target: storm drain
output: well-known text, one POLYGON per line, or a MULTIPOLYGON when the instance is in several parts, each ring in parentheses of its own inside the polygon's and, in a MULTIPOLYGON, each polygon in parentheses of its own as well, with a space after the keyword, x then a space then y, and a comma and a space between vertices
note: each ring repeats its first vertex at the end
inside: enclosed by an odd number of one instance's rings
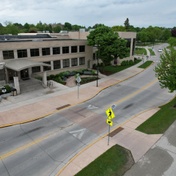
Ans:
POLYGON ((55 109, 60 110, 67 107, 72 106, 70 104, 66 104, 66 105, 61 106, 55 109))
POLYGON ((108 136, 111 137, 115 136, 115 135, 124 129, 125 128, 120 127, 110 133, 108 136))

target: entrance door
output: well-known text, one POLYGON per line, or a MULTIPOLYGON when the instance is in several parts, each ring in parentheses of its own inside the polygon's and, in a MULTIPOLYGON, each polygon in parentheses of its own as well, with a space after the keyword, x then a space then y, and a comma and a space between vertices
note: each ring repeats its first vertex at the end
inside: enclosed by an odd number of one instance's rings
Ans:
POLYGON ((21 71, 21 78, 22 80, 26 80, 29 79, 29 74, 28 69, 25 69, 21 71))

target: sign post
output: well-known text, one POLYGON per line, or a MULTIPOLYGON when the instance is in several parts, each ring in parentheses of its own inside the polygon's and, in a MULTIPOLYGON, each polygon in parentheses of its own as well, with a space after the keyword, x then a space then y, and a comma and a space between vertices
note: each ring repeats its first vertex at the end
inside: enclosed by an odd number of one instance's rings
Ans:
POLYGON ((110 108, 106 110, 106 113, 107 117, 106 122, 108 125, 108 146, 109 144, 110 138, 109 134, 110 136, 110 126, 113 126, 113 122, 112 119, 115 118, 115 115, 111 107, 110 108))

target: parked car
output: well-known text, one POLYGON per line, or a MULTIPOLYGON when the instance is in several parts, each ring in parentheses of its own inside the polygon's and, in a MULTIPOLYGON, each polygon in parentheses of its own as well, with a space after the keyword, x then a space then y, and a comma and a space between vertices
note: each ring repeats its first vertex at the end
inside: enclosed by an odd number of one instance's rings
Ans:
POLYGON ((158 52, 162 52, 162 49, 158 49, 158 52))

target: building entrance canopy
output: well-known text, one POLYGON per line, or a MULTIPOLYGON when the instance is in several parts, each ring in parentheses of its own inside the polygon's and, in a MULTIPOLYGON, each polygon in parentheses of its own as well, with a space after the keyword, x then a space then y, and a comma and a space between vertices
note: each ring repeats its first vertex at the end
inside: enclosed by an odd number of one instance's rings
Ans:
POLYGON ((33 60, 18 59, 13 59, 15 60, 8 61, 5 63, 5 67, 12 70, 16 71, 20 71, 25 69, 28 68, 39 66, 46 66, 51 67, 51 65, 40 62, 32 61, 33 60))

